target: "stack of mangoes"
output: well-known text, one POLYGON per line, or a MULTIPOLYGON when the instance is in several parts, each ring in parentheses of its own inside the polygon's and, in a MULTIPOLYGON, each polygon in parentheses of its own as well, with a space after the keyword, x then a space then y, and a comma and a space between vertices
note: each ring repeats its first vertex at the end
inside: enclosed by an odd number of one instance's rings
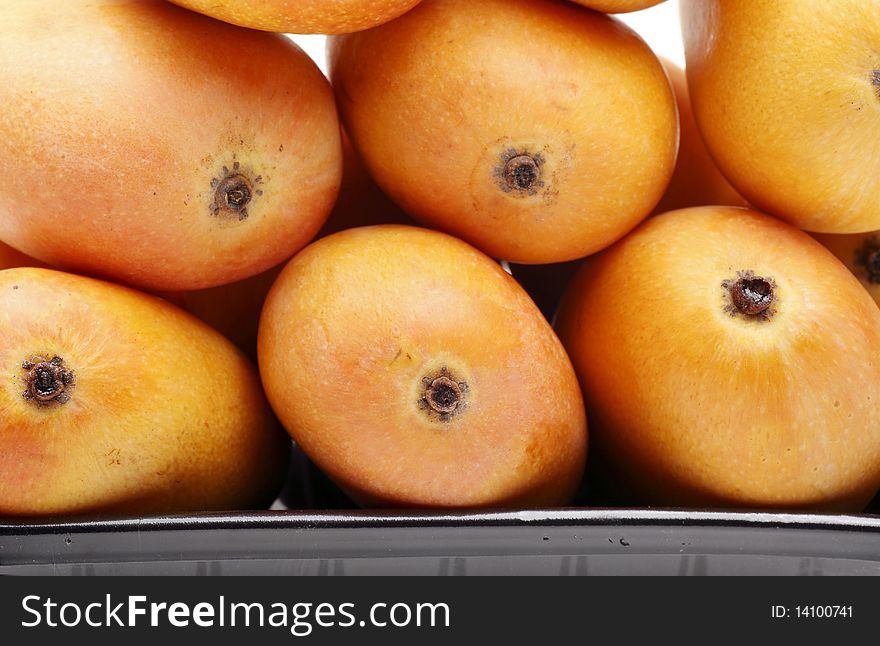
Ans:
POLYGON ((540 507, 569 505, 586 479, 598 503, 861 511, 880 486, 880 312, 874 299, 880 288, 880 203, 876 136, 880 123, 880 0, 681 0, 688 73, 659 58, 612 13, 644 9, 660 0, 175 0, 0 0, 0 359, 0 515, 146 514, 266 507, 279 491, 292 441, 356 502, 365 506, 437 508, 540 507), (284 33, 328 34, 329 79, 284 33))

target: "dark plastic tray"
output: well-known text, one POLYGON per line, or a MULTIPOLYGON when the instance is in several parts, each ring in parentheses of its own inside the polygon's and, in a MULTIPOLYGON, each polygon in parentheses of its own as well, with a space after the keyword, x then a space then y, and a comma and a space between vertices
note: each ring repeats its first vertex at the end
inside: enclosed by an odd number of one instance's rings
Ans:
POLYGON ((511 512, 459 513, 292 512, 286 511, 52 523, 8 522, 0 525, 0 574, 300 574, 311 575, 368 574, 477 575, 504 574, 546 575, 607 574, 707 575, 737 574, 786 575, 880 575, 880 517, 873 515, 839 515, 614 509, 568 509, 511 512))
POLYGON ((875 500, 863 515, 601 508, 586 486, 577 496, 578 509, 478 512, 368 512, 359 509, 294 446, 287 481, 270 511, 97 520, 93 519, 0 520, 0 575, 33 574, 304 574, 308 575, 373 574, 459 575, 464 574, 651 574, 674 575, 731 574, 880 574, 880 500, 875 500))

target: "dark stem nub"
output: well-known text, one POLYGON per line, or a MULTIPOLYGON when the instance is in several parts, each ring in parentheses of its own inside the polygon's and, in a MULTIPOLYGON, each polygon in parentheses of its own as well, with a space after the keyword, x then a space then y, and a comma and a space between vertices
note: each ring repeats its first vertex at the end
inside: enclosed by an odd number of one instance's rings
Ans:
POLYGON ((454 412, 461 400, 462 396, 460 385, 448 377, 442 376, 433 380, 425 394, 425 398, 429 406, 435 411, 442 414, 454 412))
POLYGON ((876 236, 870 236, 865 238, 863 244, 856 250, 854 261, 856 266, 864 270, 865 277, 869 283, 874 284, 880 283, 880 237, 876 236))
POLYGON ((873 69, 872 72, 872 84, 876 87, 875 92, 880 98, 880 69, 873 69))
POLYGON ((875 283, 880 282, 880 249, 876 249, 868 254, 865 261, 865 265, 869 275, 870 282, 875 283))
POLYGON ((63 404, 67 402, 70 398, 67 392, 68 388, 73 382, 73 374, 70 370, 66 369, 62 358, 56 356, 49 360, 45 360, 35 363, 28 361, 22 362, 22 368, 27 371, 26 381, 27 389, 24 394, 26 399, 35 400, 40 403, 47 403, 51 401, 56 401, 63 404))
POLYGON ((757 276, 752 277, 740 277, 731 288, 731 297, 734 305, 741 313, 753 316, 763 313, 771 307, 775 299, 774 284, 770 280, 757 276))
POLYGON ((506 162, 503 173, 505 181, 512 190, 528 191, 534 187, 539 181, 540 171, 539 166, 535 159, 529 155, 517 155, 506 162))
POLYGON ((63 391, 64 387, 63 381, 56 378, 55 370, 52 367, 42 364, 34 368, 30 380, 29 388, 36 399, 43 401, 47 401, 54 398, 63 391))
POLYGON ((250 183, 247 178, 240 174, 236 174, 225 178, 217 185, 215 202, 225 205, 228 209, 239 212, 246 208, 252 197, 252 188, 250 183))

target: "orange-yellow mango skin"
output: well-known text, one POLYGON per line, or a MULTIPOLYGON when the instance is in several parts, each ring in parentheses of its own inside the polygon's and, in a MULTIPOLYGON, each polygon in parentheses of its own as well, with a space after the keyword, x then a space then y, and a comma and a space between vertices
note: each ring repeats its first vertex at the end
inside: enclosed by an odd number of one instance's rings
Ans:
MULTIPOLYGON (((207 289, 179 292, 159 292, 160 296, 189 312, 221 333, 252 359, 256 361, 256 342, 260 313, 266 296, 282 267, 278 266, 255 276, 229 284, 207 289)), ((0 242, 0 269, 23 267, 50 267, 0 242)))
POLYGON ((653 218, 608 250, 585 265, 566 293, 556 326, 579 375, 591 418, 591 441, 620 488, 640 504, 718 507, 808 508, 822 510, 859 511, 880 485, 880 311, 845 266, 806 234, 773 218, 736 207, 703 207, 672 212, 653 218), (721 283, 748 269, 777 283, 776 313, 767 321, 751 320, 725 312, 732 299, 721 283))
POLYGON ((354 150, 346 133, 342 130, 343 168, 342 182, 338 197, 331 213, 318 235, 322 237, 346 229, 377 224, 413 224, 412 219, 384 194, 369 175, 359 154, 354 150))
POLYGON ((693 116, 685 73, 679 66, 665 59, 661 59, 669 77, 675 94, 679 114, 680 134, 679 151, 674 173, 663 197, 655 209, 655 213, 662 213, 673 210, 695 206, 718 205, 747 206, 746 202, 730 184, 718 169, 706 148, 693 116))
POLYGON ((576 3, 592 9, 606 13, 627 13, 644 9, 657 5, 664 0, 571 0, 576 3))
POLYGON ((160 292, 158 295, 170 301, 209 325, 230 340, 252 360, 257 361, 256 346, 260 314, 266 297, 274 281, 284 265, 279 265, 257 275, 240 281, 207 289, 179 292, 160 292))
POLYGON ((558 339, 524 291, 493 261, 465 243, 441 233, 397 224, 346 230, 313 243, 292 260, 271 290, 262 316, 258 348, 264 386, 278 418, 313 461, 361 504, 376 506, 444 507, 543 506, 569 503, 583 471, 587 445, 586 421, 576 376, 558 339), (422 380, 444 368, 468 386, 464 408, 445 422, 418 406, 426 386, 422 380))
POLYGON ((347 131, 377 184, 411 216, 423 223, 459 236, 492 256, 520 263, 548 263, 574 259, 598 251, 626 233, 653 209, 665 189, 674 168, 677 145, 677 116, 671 88, 659 61, 637 35, 615 19, 562 2, 505 0, 426 0, 403 17, 372 30, 332 38, 328 48, 333 83, 347 131), (541 158, 540 183, 532 192, 509 190, 502 173, 509 153, 524 153, 541 158))
POLYGON ((861 234, 813 234, 816 239, 846 265, 849 270, 854 274, 876 302, 880 306, 880 276, 869 270, 865 263, 866 257, 872 252, 880 249, 880 230, 861 234))
POLYGON ((49 264, 150 289, 198 289, 243 279, 283 262, 315 236, 333 205, 340 182, 341 162, 338 122, 328 82, 307 56, 285 37, 234 27, 162 2, 0 0, 0 18, 6 34, 0 41, 0 171, 4 179, 4 198, 0 204, 0 239, 49 264), (236 166, 254 185, 245 221, 232 211, 212 212, 215 190, 211 182, 236 166))
POLYGON ((0 242, 0 270, 9 268, 24 267, 44 267, 44 264, 0 242))
MULTIPOLYGON (((161 292, 161 296, 178 305, 221 332, 252 359, 257 359, 257 334, 261 310, 268 292, 283 267, 280 265, 255 276, 229 284, 206 289, 180 292, 161 292)), ((372 181, 343 133, 343 151, 344 167, 342 183, 338 198, 330 215, 318 235, 322 237, 338 231, 359 226, 390 223, 411 223, 411 219, 396 206, 372 181)), ((3 250, 0 244, 0 264, 3 258, 3 250)))
POLYGON ((160 299, 97 280, 44 269, 24 268, 0 270, 0 516, 99 514, 134 515, 243 508, 270 501, 286 459, 287 439, 273 422, 254 367, 223 337, 187 314, 160 299), (21 363, 36 356, 59 356, 76 377, 68 403, 41 406, 24 398, 27 374, 21 363))
POLYGON ((828 233, 856 233, 880 229, 880 192, 875 181, 880 171, 880 149, 875 145, 880 124, 880 97, 874 77, 880 66, 880 4, 873 0, 682 0, 681 7, 689 86, 695 116, 707 146, 721 171, 742 196, 757 208, 809 231, 828 233))
POLYGON ((259 30, 300 34, 339 34, 359 31, 379 25, 397 17, 415 6, 421 0, 172 0, 176 4, 232 24, 259 30))

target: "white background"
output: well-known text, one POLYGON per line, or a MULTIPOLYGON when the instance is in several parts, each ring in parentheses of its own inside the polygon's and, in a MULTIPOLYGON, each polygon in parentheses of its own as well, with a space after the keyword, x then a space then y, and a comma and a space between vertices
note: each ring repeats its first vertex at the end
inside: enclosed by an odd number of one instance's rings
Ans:
MULTIPOLYGON (((619 14, 619 18, 628 24, 640 34, 658 55, 665 57, 683 67, 684 61, 678 10, 678 0, 669 0, 645 10, 628 14, 619 14)), ((292 36, 293 40, 299 44, 316 62, 326 74, 324 44, 325 36, 292 36)))

